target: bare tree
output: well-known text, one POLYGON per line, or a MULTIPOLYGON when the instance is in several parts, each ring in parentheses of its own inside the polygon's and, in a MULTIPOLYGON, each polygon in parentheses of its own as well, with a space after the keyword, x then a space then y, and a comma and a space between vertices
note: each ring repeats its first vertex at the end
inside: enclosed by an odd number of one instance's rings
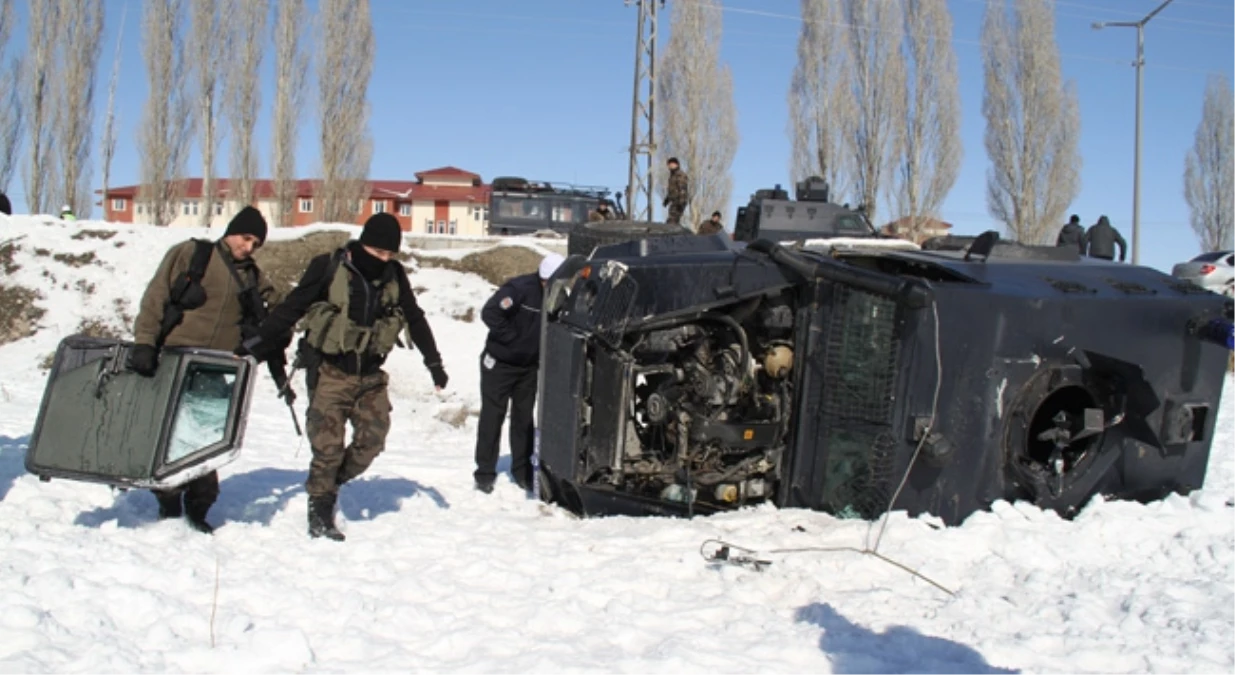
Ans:
POLYGON ((790 170, 793 182, 815 175, 826 180, 835 200, 849 188, 851 158, 845 147, 843 130, 849 127, 856 109, 847 90, 847 70, 848 44, 845 38, 842 9, 834 0, 801 0, 802 24, 797 47, 798 60, 792 78, 788 96, 789 110, 789 133, 792 149, 790 170))
POLYGON ((894 178, 894 217, 907 218, 907 227, 903 233, 916 240, 930 219, 937 219, 939 208, 958 177, 962 153, 960 135, 961 112, 956 57, 951 44, 952 20, 945 0, 905 0, 905 35, 903 47, 907 61, 912 65, 907 83, 908 94, 903 112, 905 116, 900 126, 902 133, 897 142, 898 166, 894 178))
POLYGON ((982 32, 985 84, 983 112, 986 121, 985 144, 991 163, 987 181, 987 200, 989 213, 1004 224, 1010 236, 1026 244, 1044 243, 1049 237, 1080 190, 1081 158, 1077 148, 1080 128, 1079 108, 1074 85, 1063 81, 1055 36, 1053 0, 1015 0, 1010 23, 1005 0, 988 0, 982 32))
POLYGON ((92 155, 95 83, 104 23, 104 9, 102 0, 74 0, 62 3, 57 43, 62 50, 61 73, 56 80, 56 108, 54 116, 54 130, 59 157, 60 192, 64 202, 78 217, 88 218, 92 211, 93 200, 91 195, 92 155))
POLYGON ((1205 92, 1202 117, 1195 134, 1194 144, 1185 160, 1184 192, 1190 211, 1190 221, 1204 251, 1208 252, 1232 249, 1233 220, 1235 216, 1235 115, 1230 81, 1224 76, 1210 76, 1205 92))
POLYGON ((56 47, 60 39, 58 33, 60 4, 58 0, 28 0, 28 51, 25 61, 25 106, 29 124, 29 156, 23 174, 26 201, 30 213, 46 213, 52 210, 57 196, 53 183, 56 157, 54 119, 56 106, 54 85, 57 75, 56 47))
POLYGON ((102 193, 104 200, 107 199, 110 183, 110 171, 116 148, 115 122, 116 118, 115 109, 115 96, 121 60, 121 49, 123 42, 123 36, 127 15, 127 3, 122 8, 122 14, 116 40, 115 48, 108 88, 108 94, 101 145, 102 193))
POLYGON ((296 195, 295 156, 298 121, 303 100, 308 58, 307 51, 302 43, 305 19, 304 14, 304 0, 281 0, 277 5, 277 15, 274 33, 276 52, 276 91, 274 105, 272 156, 271 164, 277 208, 277 226, 288 226, 296 195))
MULTIPOLYGON (((24 126, 23 90, 21 86, 7 86, 0 96, 0 191, 7 192, 8 186, 16 167, 24 126)), ((0 5, 0 57, 2 57, 12 32, 15 15, 13 8, 14 3, 3 1, 0 5)), ((11 83, 18 83, 22 81, 23 65, 21 60, 15 57, 9 66, 4 80, 11 83)))
POLYGON ((321 0, 319 11, 320 48, 317 72, 318 79, 321 144, 320 150, 322 219, 327 222, 355 222, 359 203, 368 191, 368 175, 372 153, 372 139, 368 127, 369 108, 367 93, 373 66, 375 44, 368 0, 321 0))
MULTIPOLYGON (((720 61, 723 21, 720 7, 704 0, 678 0, 673 4, 669 40, 657 66, 657 166, 663 166, 668 157, 677 157, 690 178, 688 205, 682 217, 682 224, 692 227, 715 211, 727 209, 732 189, 731 167, 739 142, 730 69, 720 61)), ((667 182, 659 181, 659 194, 666 194, 667 182)))
POLYGON ((854 169, 854 191, 857 201, 864 207, 869 218, 875 222, 879 199, 889 178, 889 166, 895 161, 894 148, 904 119, 906 67, 904 57, 900 50, 903 24, 901 2, 884 0, 844 0, 850 58, 850 90, 857 108, 847 132, 854 169))
MULTIPOLYGON (((9 87, 0 98, 0 191, 6 192, 16 168, 22 138, 25 126, 25 111, 23 103, 21 87, 9 87)), ((24 66, 20 59, 14 57, 8 70, 8 82, 20 82, 24 66)))
POLYGON ((227 69, 226 100, 225 108, 231 135, 231 176, 229 192, 232 200, 241 206, 254 204, 254 180, 258 170, 254 136, 260 105, 259 70, 264 51, 265 28, 269 11, 268 0, 229 0, 228 13, 234 29, 231 49, 233 57, 227 69))
POLYGON ((197 136, 203 165, 202 184, 202 207, 199 213, 199 226, 208 227, 212 219, 217 190, 215 183, 215 158, 219 143, 218 132, 219 102, 221 96, 219 78, 224 59, 232 55, 231 31, 225 29, 224 20, 239 21, 240 17, 225 15, 222 0, 192 0, 191 13, 191 30, 188 49, 192 57, 192 65, 196 75, 196 103, 195 107, 197 136))
POLYGON ((174 220, 177 203, 183 193, 183 176, 192 129, 192 104, 185 92, 188 77, 183 29, 184 0, 145 0, 143 52, 148 79, 148 93, 139 140, 142 163, 142 184, 138 200, 149 209, 155 225, 164 226, 174 220))

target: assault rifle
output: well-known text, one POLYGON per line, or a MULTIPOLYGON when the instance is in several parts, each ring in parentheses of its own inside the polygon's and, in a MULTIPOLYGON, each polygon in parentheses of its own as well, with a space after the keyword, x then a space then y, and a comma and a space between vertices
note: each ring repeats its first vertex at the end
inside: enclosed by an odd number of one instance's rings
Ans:
MULTIPOLYGON (((242 343, 246 343, 258 336, 258 326, 268 318, 268 312, 264 302, 259 295, 256 287, 247 287, 239 296, 245 320, 241 324, 242 343)), ((286 370, 286 359, 285 352, 287 345, 283 345, 283 349, 274 356, 266 359, 267 368, 278 389, 278 397, 285 401, 291 415, 297 436, 303 435, 294 407, 296 395, 291 386, 291 379, 286 370)), ((299 364, 298 359, 293 366, 293 376, 299 364)))

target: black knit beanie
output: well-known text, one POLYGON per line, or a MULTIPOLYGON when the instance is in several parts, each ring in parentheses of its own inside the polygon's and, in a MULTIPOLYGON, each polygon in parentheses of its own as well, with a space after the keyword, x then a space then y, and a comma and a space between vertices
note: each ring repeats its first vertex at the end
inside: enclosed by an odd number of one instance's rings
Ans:
POLYGON ((245 206, 231 220, 224 234, 224 237, 239 234, 249 234, 257 237, 262 244, 265 240, 267 235, 267 222, 259 210, 251 206, 245 206))
POLYGON ((8 197, 2 192, 0 192, 0 213, 4 213, 6 215, 11 215, 12 210, 10 201, 8 197))
POLYGON ((359 241, 363 245, 378 249, 398 253, 402 239, 402 229, 397 219, 389 213, 379 213, 373 215, 365 223, 359 241))

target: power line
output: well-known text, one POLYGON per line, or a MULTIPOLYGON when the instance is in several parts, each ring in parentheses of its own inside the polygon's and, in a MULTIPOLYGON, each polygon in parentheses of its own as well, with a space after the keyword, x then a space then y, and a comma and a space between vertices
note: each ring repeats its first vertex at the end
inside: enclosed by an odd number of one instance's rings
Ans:
MULTIPOLYGON (((615 29, 627 27, 625 22, 612 21, 564 16, 493 14, 473 12, 458 12, 395 8, 386 11, 398 14, 455 17, 471 19, 490 19, 508 21, 522 21, 566 23, 611 27, 615 29)), ((799 15, 736 7, 729 7, 708 3, 700 3, 704 7, 729 13, 792 21, 804 23, 799 15)), ((1128 64, 1128 60, 1061 52, 1060 58, 1123 66, 1128 64)), ((1159 63, 1146 64, 1146 68, 1203 74, 1222 74, 1222 71, 1159 63)), ((742 35, 750 37, 785 38, 790 36, 785 35, 726 29, 725 35, 742 35)), ((472 27, 459 27, 460 32, 510 34, 509 30, 498 29, 488 30, 472 27)), ((758 47, 766 49, 769 45, 765 43, 725 41, 727 47, 758 47)), ((981 41, 952 37, 951 44, 981 48, 981 41)), ((813 24, 850 28, 856 27, 848 21, 817 21, 813 24)), ((626 39, 615 33, 604 32, 591 34, 583 33, 562 33, 557 35, 578 35, 591 38, 614 35, 626 39)), ((857 28, 879 32, 889 32, 904 38, 906 33, 862 26, 857 28)), ((1183 29, 1183 31, 1197 34, 1216 35, 1220 33, 1183 29)), ((792 42, 783 42, 783 46, 794 46, 792 42)), ((986 0, 964 0, 981 3, 986 0)), ((1096 18, 1071 15, 1077 18, 1096 18)), ((1173 30, 1182 30, 1174 27, 1165 26, 1173 30)))
MULTIPOLYGON (((1107 7, 1067 1, 1068 0, 1055 0, 1055 6, 1068 6, 1083 9, 1099 10, 1105 14, 1119 14, 1139 18, 1143 16, 1144 12, 1113 9, 1107 7)), ((1167 16, 1158 17, 1158 22, 1167 22, 1204 25, 1209 27, 1228 28, 1235 28, 1235 25, 1227 24, 1215 24, 1211 21, 1167 16)))

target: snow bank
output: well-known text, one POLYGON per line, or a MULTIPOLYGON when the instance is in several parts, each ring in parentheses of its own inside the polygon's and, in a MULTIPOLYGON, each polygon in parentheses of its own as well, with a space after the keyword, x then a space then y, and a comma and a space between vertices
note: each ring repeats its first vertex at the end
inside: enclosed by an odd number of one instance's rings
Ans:
MULTIPOLYGON (((1001 504, 955 528, 940 529, 932 520, 893 515, 879 550, 955 592, 954 597, 881 561, 847 552, 779 552, 775 550, 863 545, 869 524, 802 510, 755 509, 692 520, 613 518, 583 521, 530 500, 504 480, 489 497, 471 489, 475 417, 451 426, 451 413, 476 409, 482 325, 451 318, 484 302, 493 287, 476 277, 438 268, 413 272, 451 377, 448 393, 436 396, 418 355, 401 350, 391 358, 393 423, 387 448, 366 476, 342 489, 340 522, 350 539, 343 544, 306 538, 304 480, 310 455, 265 376, 259 383, 242 458, 222 471, 222 496, 209 517, 219 528, 213 537, 198 535, 181 522, 158 522, 152 495, 66 481, 41 482, 23 471, 23 453, 45 382, 38 362, 85 318, 110 318, 117 301, 132 309, 167 246, 200 232, 93 223, 67 225, 0 216, 0 241, 23 234, 12 280, 43 292, 44 330, 0 350, 0 671, 361 671, 878 672, 1230 672, 1235 666, 1235 450, 1232 405, 1224 402, 1205 489, 1150 505, 1094 502, 1071 523, 1025 504, 1001 504), (773 564, 764 571, 707 565, 697 553, 703 540, 715 537, 762 551, 773 564), (35 248, 96 255, 97 263, 74 267, 35 252, 35 248), (115 230, 111 239, 72 238, 89 229, 115 230)), ((273 239, 304 233, 276 229, 273 239)))

